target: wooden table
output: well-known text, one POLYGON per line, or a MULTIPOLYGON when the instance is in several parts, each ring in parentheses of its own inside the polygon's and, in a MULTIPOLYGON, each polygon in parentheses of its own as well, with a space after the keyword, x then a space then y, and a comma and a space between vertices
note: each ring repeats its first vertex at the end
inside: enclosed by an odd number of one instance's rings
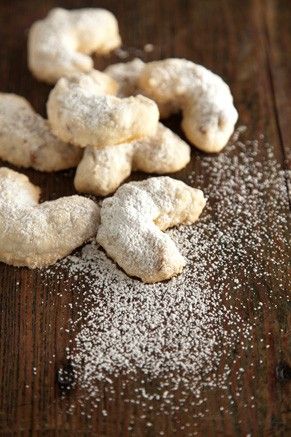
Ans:
MULTIPOLYGON (((44 16, 55 5, 71 8, 90 6, 106 7, 117 15, 125 46, 143 48, 144 44, 154 43, 153 53, 144 53, 145 60, 177 56, 187 58, 203 65, 222 75, 231 87, 240 116, 240 124, 248 125, 248 134, 253 139, 262 132, 273 147, 277 158, 285 168, 291 143, 291 0, 102 0, 98 1, 70 0, 55 2, 51 0, 2 1, 0 5, 0 90, 24 95, 43 116, 49 87, 36 81, 28 71, 26 59, 26 42, 28 29, 34 21, 44 16)), ((24 268, 18 269, 0 263, 1 319, 0 363, 0 435, 38 435, 157 436, 162 429, 165 435, 187 435, 186 431, 175 431, 175 419, 149 412, 153 427, 144 427, 139 407, 129 407, 118 393, 108 416, 103 416, 98 408, 90 421, 78 410, 71 416, 67 411, 68 402, 79 396, 77 392, 68 393, 63 399, 56 378, 57 369, 64 364, 66 347, 69 336, 60 334, 59 327, 71 316, 66 304, 73 299, 69 292, 60 297, 50 292, 50 285, 43 285, 38 272, 24 268), (135 420, 133 431, 128 430, 129 420, 133 416, 135 420)), ((230 415, 227 403, 223 412, 217 410, 218 392, 209 395, 207 416, 199 419, 181 413, 179 420, 190 422, 192 435, 229 436, 286 436, 291 434, 290 413, 290 348, 290 302, 284 301, 278 309, 266 307, 262 319, 258 322, 257 330, 262 337, 271 331, 270 349, 253 347, 251 360, 256 363, 254 370, 257 379, 252 384, 248 372, 244 375, 242 394, 233 407, 230 415), (255 409, 245 401, 254 396, 255 409)), ((43 189, 43 199, 52 199, 73 193, 73 171, 68 178, 61 173, 48 175, 27 169, 26 174, 43 189)), ((247 369, 250 357, 242 353, 240 365, 247 369)), ((264 290, 259 290, 260 298, 264 302, 264 290)), ((52 284, 60 290, 62 285, 52 284)))

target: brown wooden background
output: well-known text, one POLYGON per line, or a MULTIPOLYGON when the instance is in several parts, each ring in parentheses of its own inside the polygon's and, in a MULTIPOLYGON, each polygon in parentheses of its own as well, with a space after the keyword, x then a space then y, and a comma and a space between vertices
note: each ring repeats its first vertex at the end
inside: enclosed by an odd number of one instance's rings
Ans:
MULTIPOLYGON (((57 285, 44 286, 38 272, 13 268, 0 263, 0 315, 1 319, 0 364, 0 435, 20 434, 27 435, 157 436, 161 430, 167 436, 188 434, 180 428, 184 420, 191 423, 189 430, 197 435, 250 436, 291 436, 290 413, 290 356, 288 350, 291 305, 287 297, 277 309, 266 309, 257 327, 257 334, 262 337, 271 331, 269 350, 255 345, 252 357, 243 354, 239 365, 247 369, 250 358, 255 364, 255 383, 247 370, 242 381, 242 395, 230 409, 226 398, 224 412, 218 411, 219 392, 208 393, 208 414, 199 419, 178 411, 175 417, 146 412, 153 426, 146 428, 139 407, 125 404, 117 392, 115 401, 108 406, 109 415, 105 418, 98 409, 89 421, 78 408, 74 415, 67 414, 67 404, 82 394, 70 391, 63 400, 56 379, 57 369, 64 364, 66 347, 69 336, 58 331, 70 315, 67 303, 73 299, 68 291, 60 297, 50 291, 57 285), (134 423, 133 432, 127 429, 133 417, 134 423), (254 396, 255 408, 251 408, 250 396, 254 396)), ((117 0, 99 1, 69 0, 56 2, 52 0, 28 0, 10 1, 0 0, 0 90, 24 95, 39 112, 45 115, 45 103, 50 87, 36 81, 26 69, 26 43, 27 31, 32 22, 44 16, 54 6, 73 8, 88 6, 101 6, 110 9, 118 18, 125 46, 142 48, 146 43, 154 43, 154 52, 143 56, 145 60, 175 56, 184 57, 206 66, 224 77, 231 87, 240 116, 240 124, 248 125, 248 137, 253 138, 263 132, 274 148, 276 157, 283 165, 287 166, 287 152, 291 144, 291 0, 117 0)), ((47 175, 28 170, 24 172, 43 189, 43 200, 73 193, 72 174, 47 175)), ((263 302, 266 298, 263 289, 258 291, 263 302)), ((106 392, 103 405, 107 406, 106 392)), ((269 281, 275 287, 274 279, 269 281)))

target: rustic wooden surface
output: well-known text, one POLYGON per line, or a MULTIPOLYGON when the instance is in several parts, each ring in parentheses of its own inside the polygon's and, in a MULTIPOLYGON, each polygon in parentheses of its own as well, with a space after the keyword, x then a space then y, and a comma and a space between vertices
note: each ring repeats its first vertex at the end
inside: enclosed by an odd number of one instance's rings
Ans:
MULTIPOLYGON (((271 330, 269 350, 255 345, 250 356, 242 354, 239 365, 247 369, 250 360, 255 363, 253 382, 250 372, 245 372, 242 382, 242 395, 235 403, 230 414, 226 398, 223 412, 217 410, 218 392, 209 395, 208 405, 209 413, 199 420, 179 411, 174 419, 168 416, 156 416, 153 411, 147 411, 153 426, 147 429, 141 420, 139 408, 124 403, 118 393, 107 417, 102 416, 99 408, 90 421, 77 409, 73 416, 67 413, 68 400, 62 398, 56 379, 56 371, 64 362, 69 335, 60 333, 59 329, 71 315, 66 304, 71 301, 70 292, 63 293, 62 297, 51 293, 51 287, 43 285, 38 273, 25 269, 15 269, 0 263, 0 308, 1 312, 0 369, 0 435, 57 435, 125 436, 130 434, 128 427, 131 416, 136 419, 132 436, 157 436, 161 430, 168 437, 175 433, 176 423, 190 422, 190 429, 198 435, 251 436, 286 436, 291 434, 290 415, 290 367, 291 363, 288 354, 288 338, 290 334, 290 305, 283 301, 281 307, 270 309, 267 305, 264 315, 256 327, 257 335, 264 336, 271 330), (254 409, 248 400, 254 395, 254 409)), ((36 81, 29 73, 26 63, 26 40, 28 27, 37 19, 45 16, 49 9, 57 5, 72 8, 88 6, 103 6, 114 12, 118 18, 125 46, 142 48, 147 43, 154 43, 154 51, 144 56, 146 60, 172 56, 185 57, 203 65, 222 75, 231 87, 240 116, 240 123, 248 125, 248 134, 252 139, 263 132, 274 148, 275 155, 283 166, 287 166, 287 153, 291 146, 291 0, 118 0, 99 1, 69 0, 63 1, 43 0, 9 1, 1 0, 0 5, 0 91, 16 92, 26 97, 41 114, 45 115, 45 103, 50 87, 36 81)), ((44 200, 73 193, 72 172, 68 174, 46 175, 28 169, 26 174, 42 188, 44 200)), ((76 391, 67 395, 70 402, 79 395, 76 391)), ((258 290, 261 301, 265 299, 264 290, 258 290)), ((54 284, 54 289, 62 290, 62 284, 54 284)), ((175 435, 185 435, 180 428, 175 435)), ((269 282, 275 287, 275 278, 269 282)), ((230 381, 233 389, 236 381, 230 381)))

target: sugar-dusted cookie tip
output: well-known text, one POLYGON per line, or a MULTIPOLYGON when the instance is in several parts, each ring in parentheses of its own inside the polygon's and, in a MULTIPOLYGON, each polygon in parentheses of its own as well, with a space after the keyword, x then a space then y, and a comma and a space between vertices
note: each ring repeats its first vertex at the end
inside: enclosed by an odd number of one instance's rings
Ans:
POLYGON ((107 74, 117 82, 119 86, 118 91, 118 95, 121 97, 127 97, 131 95, 135 95, 138 93, 138 89, 137 82, 142 70, 146 64, 139 58, 136 58, 131 61, 124 63, 119 63, 113 64, 108 66, 104 71, 107 74))

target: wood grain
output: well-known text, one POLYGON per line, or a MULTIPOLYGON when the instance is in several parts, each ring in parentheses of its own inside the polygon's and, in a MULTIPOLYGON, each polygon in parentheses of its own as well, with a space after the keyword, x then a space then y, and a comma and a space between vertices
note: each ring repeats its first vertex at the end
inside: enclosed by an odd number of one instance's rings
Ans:
MULTIPOLYGON (((71 335, 60 329, 75 312, 66 305, 74 299, 70 291, 62 292, 62 283, 44 284, 39 272, 14 268, 0 263, 0 333, 0 435, 22 434, 29 435, 158 436, 161 431, 167 436, 175 435, 238 436, 287 436, 290 431, 290 353, 290 301, 288 305, 288 278, 286 272, 286 297, 277 308, 268 304, 268 288, 276 289, 276 272, 270 271, 270 278, 263 287, 257 287, 256 299, 266 303, 262 319, 257 321, 255 338, 270 337, 271 348, 267 349, 254 342, 252 352, 234 351, 234 357, 239 356, 236 366, 247 369, 243 377, 241 395, 232 406, 220 390, 205 393, 209 413, 201 418, 194 418, 194 414, 199 412, 199 407, 188 411, 177 411, 176 416, 160 415, 147 408, 146 415, 153 426, 147 429, 140 417, 145 411, 140 406, 127 404, 121 394, 122 376, 114 383, 116 392, 115 399, 109 402, 109 392, 103 385, 103 403, 90 420, 82 415, 78 405, 73 415, 68 414, 68 405, 83 394, 77 391, 67 391, 63 397, 56 376, 59 368, 66 365, 65 350, 71 335), (190 423, 188 431, 180 429, 183 423, 190 423), (101 412, 104 405, 109 412, 105 418, 101 412), (218 410, 218 398, 225 411, 218 410), (133 420, 133 432, 127 429, 133 420), (249 368, 249 362, 256 364, 249 368)), ((45 103, 50 88, 32 77, 26 66, 26 39, 29 26, 56 5, 71 8, 90 6, 106 7, 117 15, 125 47, 142 49, 145 43, 154 43, 154 51, 149 54, 143 53, 145 60, 174 56, 184 57, 202 64, 223 76, 231 87, 240 116, 240 123, 248 126, 248 136, 253 139, 263 132, 273 148, 275 156, 285 167, 287 163, 287 152, 291 145, 290 121, 291 117, 291 28, 291 6, 289 0, 146 0, 95 1, 69 0, 56 2, 52 0, 0 1, 0 91, 14 92, 27 98, 41 114, 45 116, 45 103)), ((73 171, 47 175, 30 170, 24 170, 31 180, 42 188, 42 199, 50 199, 73 193, 73 171)), ((254 317, 251 297, 247 293, 241 297, 245 304, 244 319, 254 317)), ((237 382, 233 376, 229 381, 228 394, 234 394, 237 382)), ((198 165, 194 159, 188 169, 180 173, 182 179, 198 165)), ((135 387, 133 382, 125 388, 129 398, 135 387)), ((96 60, 96 66, 102 67, 112 59, 96 60)), ((174 118, 170 126, 178 126, 174 118)), ((133 57, 137 52, 129 48, 133 57)), ((267 151, 261 150, 262 158, 267 151)), ((286 250, 286 267, 288 255, 286 250)))
POLYGON ((291 137, 291 128, 290 124, 291 116, 291 106, 288 100, 290 96, 291 82, 291 62, 290 55, 291 51, 290 46, 291 41, 290 32, 291 12, 290 3, 287 1, 274 1, 267 1, 265 12, 265 28, 266 44, 268 55, 268 66, 270 74, 270 79, 274 100, 274 105, 276 113, 278 129, 281 144, 285 154, 286 165, 290 165, 291 137))

